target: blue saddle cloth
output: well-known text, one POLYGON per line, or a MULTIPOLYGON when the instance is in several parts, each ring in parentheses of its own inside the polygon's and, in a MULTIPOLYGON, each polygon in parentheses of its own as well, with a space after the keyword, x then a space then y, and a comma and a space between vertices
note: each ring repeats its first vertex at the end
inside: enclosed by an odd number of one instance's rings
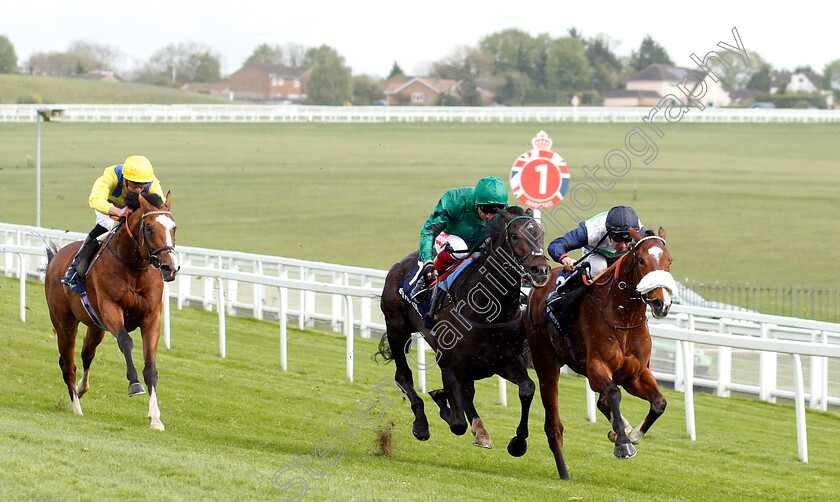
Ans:
POLYGON ((77 275, 76 282, 76 287, 80 290, 72 289, 72 290, 80 293, 80 299, 83 307, 97 326, 104 330, 106 329, 103 322, 95 310, 87 294, 85 280, 81 277, 77 275))
MULTIPOLYGON (((541 313, 552 325, 562 338, 559 341, 552 338, 551 342, 555 346, 555 350, 562 350, 567 354, 570 368, 578 373, 582 373, 582 365, 577 359, 571 339, 571 320, 568 313, 561 306, 562 302, 558 295, 558 291, 555 288, 546 299, 546 306, 541 313)), ((566 279, 570 274, 566 273, 558 277, 558 288, 566 279)))
POLYGON ((401 283, 398 288, 398 293, 403 300, 412 308, 413 308, 424 322, 424 328, 431 329, 434 325, 434 320, 429 311, 431 307, 431 299, 436 294, 440 295, 448 293, 452 284, 459 275, 473 262, 473 258, 469 257, 458 264, 432 284, 423 292, 412 299, 410 295, 419 271, 419 264, 417 264, 401 283))

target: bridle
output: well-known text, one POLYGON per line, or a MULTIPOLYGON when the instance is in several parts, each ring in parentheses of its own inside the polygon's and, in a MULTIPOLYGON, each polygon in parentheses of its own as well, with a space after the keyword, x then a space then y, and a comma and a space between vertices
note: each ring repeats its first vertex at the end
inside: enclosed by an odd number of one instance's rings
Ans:
POLYGON ((174 246, 162 246, 153 250, 145 237, 147 226, 145 220, 147 216, 163 214, 171 216, 171 211, 156 210, 144 213, 141 218, 141 224, 139 233, 142 244, 137 241, 130 228, 126 220, 126 229, 133 242, 137 245, 138 249, 145 249, 148 257, 143 260, 154 268, 160 270, 162 256, 158 254, 165 252, 171 252, 175 250, 174 246))
MULTIPOLYGON (((516 268, 512 267, 507 260, 503 260, 503 265, 506 269, 511 270, 519 274, 520 278, 525 279, 529 277, 527 270, 534 259, 540 257, 545 257, 544 249, 540 246, 535 246, 535 249, 532 249, 531 252, 520 257, 515 262, 516 268)), ((510 237, 510 225, 515 221, 519 219, 526 219, 536 221, 532 216, 516 216, 506 223, 505 228, 505 237, 504 241, 513 256, 513 244, 510 237)), ((544 238, 544 232, 538 224, 537 226, 540 229, 539 242, 544 238)))
MULTIPOLYGON (((636 257, 636 253, 640 244, 647 240, 654 239, 661 241, 664 246, 666 241, 659 236, 653 235, 649 235, 644 237, 631 245, 631 250, 614 263, 615 270, 614 274, 608 274, 613 277, 607 279, 612 284, 616 284, 618 289, 636 292, 636 288, 624 281, 619 279, 620 276, 629 274, 635 270, 636 282, 637 286, 642 279, 638 269, 638 261, 636 257), (620 265, 626 256, 631 256, 633 264, 632 268, 624 272, 620 272, 620 265)), ((646 315, 641 322, 637 324, 629 326, 618 326, 610 322, 606 317, 601 307, 587 291, 586 296, 591 300, 598 310, 604 322, 614 329, 628 330, 643 326, 647 321, 646 315)), ((629 298, 631 300, 639 300, 647 303, 642 293, 637 296, 632 294, 629 298)), ((590 284, 605 285, 606 281, 602 283, 593 282, 590 284)))

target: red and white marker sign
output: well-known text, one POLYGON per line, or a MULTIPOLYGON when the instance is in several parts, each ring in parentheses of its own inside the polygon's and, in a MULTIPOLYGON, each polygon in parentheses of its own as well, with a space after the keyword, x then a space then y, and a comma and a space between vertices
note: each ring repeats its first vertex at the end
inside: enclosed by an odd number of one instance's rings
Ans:
POLYGON ((525 205, 534 209, 547 209, 562 201, 570 186, 570 176, 568 167, 562 157, 551 150, 552 141, 544 131, 539 131, 536 137, 532 139, 533 150, 523 153, 513 165, 511 172, 510 183, 512 191, 519 201, 525 205))

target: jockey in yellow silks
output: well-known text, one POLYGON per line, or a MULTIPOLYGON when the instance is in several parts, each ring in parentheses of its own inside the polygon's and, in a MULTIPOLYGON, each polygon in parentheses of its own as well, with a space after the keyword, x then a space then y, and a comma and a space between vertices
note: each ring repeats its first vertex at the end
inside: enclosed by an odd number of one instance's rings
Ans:
POLYGON ((163 198, 162 188, 154 173, 153 166, 145 156, 135 155, 127 158, 124 163, 105 168, 104 172, 94 183, 89 198, 89 205, 94 210, 96 225, 86 238, 73 260, 61 282, 74 291, 81 292, 82 287, 77 279, 84 278, 91 259, 100 245, 99 239, 112 229, 115 223, 111 216, 119 218, 128 216, 133 211, 125 206, 125 199, 128 192, 139 194, 153 193, 163 198))

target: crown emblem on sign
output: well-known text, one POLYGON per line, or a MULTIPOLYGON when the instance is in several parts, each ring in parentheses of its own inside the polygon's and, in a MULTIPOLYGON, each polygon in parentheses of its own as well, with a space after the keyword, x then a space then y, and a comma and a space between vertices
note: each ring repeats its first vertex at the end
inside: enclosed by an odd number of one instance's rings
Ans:
POLYGON ((532 144, 534 149, 538 150, 549 151, 553 142, 544 131, 540 130, 537 134, 532 140, 532 144))

